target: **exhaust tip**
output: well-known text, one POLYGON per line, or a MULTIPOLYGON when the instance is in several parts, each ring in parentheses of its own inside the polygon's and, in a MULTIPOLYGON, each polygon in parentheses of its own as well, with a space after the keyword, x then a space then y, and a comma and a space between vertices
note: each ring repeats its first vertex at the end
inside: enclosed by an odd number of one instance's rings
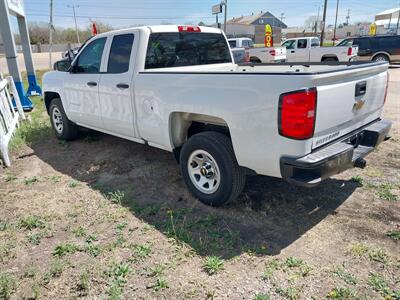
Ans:
POLYGON ((367 163, 365 159, 361 158, 360 158, 356 160, 354 164, 355 167, 358 168, 364 169, 366 167, 367 163))

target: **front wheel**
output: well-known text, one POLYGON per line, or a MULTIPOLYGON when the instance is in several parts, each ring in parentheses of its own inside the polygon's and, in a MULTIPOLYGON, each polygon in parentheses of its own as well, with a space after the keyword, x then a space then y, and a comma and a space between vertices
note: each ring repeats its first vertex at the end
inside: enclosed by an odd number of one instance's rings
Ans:
POLYGON ((220 206, 228 203, 236 199, 242 191, 244 187, 246 178, 244 170, 238 164, 235 157, 232 144, 228 137, 220 133, 211 131, 197 134, 191 137, 183 147, 180 156, 181 170, 183 178, 190 192, 203 203, 210 206, 220 206))
POLYGON ((65 112, 60 98, 56 98, 51 101, 49 111, 51 124, 54 131, 58 139, 65 140, 72 140, 76 138, 78 134, 78 126, 69 120, 65 112))
POLYGON ((383 54, 378 54, 380 55, 375 56, 373 60, 375 62, 389 62, 389 60, 388 56, 383 54))

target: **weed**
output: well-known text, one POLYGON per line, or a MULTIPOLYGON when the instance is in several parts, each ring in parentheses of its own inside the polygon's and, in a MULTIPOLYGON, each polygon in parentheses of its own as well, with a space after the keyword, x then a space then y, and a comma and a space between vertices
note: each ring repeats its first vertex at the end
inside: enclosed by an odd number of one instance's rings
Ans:
POLYGON ((6 174, 4 178, 5 181, 8 182, 15 181, 17 178, 18 177, 12 174, 6 174))
POLYGON ((276 270, 280 269, 280 264, 279 260, 274 258, 274 259, 269 260, 265 265, 265 271, 263 272, 262 279, 266 280, 270 280, 272 278, 273 274, 276 270))
POLYGON ((136 258, 140 260, 144 260, 146 258, 150 256, 151 252, 151 246, 143 245, 136 245, 134 246, 133 247, 133 251, 136 258))
POLYGON ((379 292, 381 295, 385 297, 391 294, 392 292, 389 287, 389 285, 383 276, 378 274, 374 273, 371 272, 369 275, 367 284, 372 287, 375 291, 379 292))
POLYGON ((259 293, 255 295, 254 300, 269 300, 272 298, 268 295, 263 293, 259 293))
POLYGON ((301 289, 299 288, 295 288, 291 287, 285 288, 277 287, 275 291, 284 298, 290 300, 299 300, 301 295, 301 289))
POLYGON ((351 181, 362 185, 363 183, 363 178, 360 176, 353 176, 351 179, 351 181))
POLYGON ((45 228, 46 223, 45 222, 41 217, 37 216, 29 216, 20 220, 20 228, 22 228, 28 230, 32 230, 36 228, 45 228))
POLYGON ((328 299, 347 300, 354 300, 359 299, 356 293, 353 289, 345 288, 337 288, 335 287, 329 292, 326 298, 328 299))
POLYGON ((124 222, 125 223, 120 223, 116 225, 116 229, 117 233, 121 232, 127 227, 128 223, 124 222))
POLYGON ((164 289, 169 288, 168 284, 165 278, 166 277, 159 276, 161 277, 158 277, 156 282, 152 287, 155 291, 159 291, 164 289))
POLYGON ((47 176, 46 179, 52 181, 53 183, 57 183, 60 182, 61 176, 57 175, 50 175, 52 176, 47 176))
POLYGON ((370 246, 369 248, 367 245, 360 243, 355 243, 349 246, 348 252, 352 254, 353 256, 358 257, 362 257, 366 255, 370 250, 370 246))
POLYGON ((150 268, 148 276, 152 277, 156 277, 162 275, 165 269, 165 266, 164 266, 160 264, 159 264, 155 266, 151 268, 150 268))
POLYGON ((80 274, 79 281, 77 287, 78 293, 79 291, 79 296, 83 297, 88 295, 90 287, 90 275, 88 271, 85 271, 80 274))
POLYGON ((75 237, 85 237, 87 234, 85 228, 84 228, 81 226, 80 226, 76 228, 71 232, 73 233, 75 237))
POLYGON ((16 282, 14 277, 7 273, 0 273, 0 299, 9 299, 9 298, 16 286, 16 282))
POLYGON ((50 264, 50 269, 49 274, 53 277, 60 277, 62 273, 64 270, 65 266, 62 260, 57 259, 57 260, 52 261, 51 266, 50 264))
POLYGON ((84 251, 90 255, 90 256, 95 257, 99 256, 102 252, 102 248, 98 245, 90 244, 92 243, 87 243, 85 246, 84 251))
POLYGON ((32 185, 39 182, 40 181, 39 178, 40 177, 34 176, 33 177, 27 178, 24 180, 25 185, 32 185))
POLYGON ((109 289, 107 291, 108 296, 109 294, 110 299, 121 299, 123 291, 123 287, 126 283, 126 278, 130 272, 130 268, 128 264, 124 264, 120 264, 115 266, 108 270, 106 273, 107 276, 110 277, 111 281, 109 289))
POLYGON ((125 193, 123 191, 117 190, 118 191, 111 192, 107 194, 107 197, 110 201, 111 202, 115 204, 122 204, 122 203, 125 198, 125 193))
POLYGON ((87 236, 87 237, 85 241, 86 243, 90 244, 98 240, 96 235, 91 235, 87 236))
POLYGON ((76 188, 79 184, 76 180, 72 180, 68 182, 67 186, 70 188, 76 188))
POLYGON ((303 260, 300 259, 295 257, 288 257, 285 262, 284 265, 286 267, 291 268, 295 268, 299 267, 303 265, 303 260))
POLYGON ((211 275, 215 274, 223 269, 223 265, 224 263, 222 259, 218 257, 214 256, 210 256, 208 257, 207 257, 203 266, 204 271, 208 274, 211 275))
MULTIPOLYGON (((396 241, 399 241, 400 239, 400 231, 396 230, 392 230, 394 231, 390 231, 386 233, 387 236, 392 239, 396 241)), ((0 225, 0 229, 1 231, 1 227, 0 225)))
POLYGON ((0 231, 5 231, 11 228, 11 224, 7 219, 3 220, 0 219, 0 231))
POLYGON ((384 250, 380 249, 372 249, 368 254, 370 260, 373 261, 379 262, 385 264, 387 264, 389 260, 389 256, 388 255, 384 250))
POLYGON ((23 277, 26 278, 35 278, 37 274, 38 270, 36 265, 32 264, 31 264, 27 266, 24 271, 23 277))
POLYGON ((332 272, 334 274, 345 282, 345 283, 353 285, 356 285, 358 282, 357 278, 352 274, 347 272, 341 268, 339 267, 337 267, 333 269, 332 272))
POLYGON ((40 232, 38 233, 28 234, 27 237, 28 241, 32 244, 35 245, 39 245, 42 239, 45 235, 45 233, 44 232, 40 232))
POLYGON ((398 199, 397 195, 392 193, 393 186, 391 184, 387 183, 383 184, 382 183, 379 187, 378 185, 378 194, 379 198, 384 200, 391 201, 397 201, 398 199))
POLYGON ((53 255, 59 257, 60 257, 64 256, 68 254, 72 254, 78 251, 79 249, 80 248, 76 245, 71 243, 64 243, 57 246, 56 247, 53 252, 53 255))

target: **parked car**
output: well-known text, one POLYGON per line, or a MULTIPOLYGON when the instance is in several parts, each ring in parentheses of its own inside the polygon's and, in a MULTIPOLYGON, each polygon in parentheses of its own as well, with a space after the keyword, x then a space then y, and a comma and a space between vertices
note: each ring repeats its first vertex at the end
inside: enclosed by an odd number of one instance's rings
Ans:
POLYGON ((64 53, 63 54, 63 58, 67 58, 71 57, 71 58, 75 57, 78 53, 81 47, 75 47, 70 49, 69 49, 64 53))
POLYGON ((365 166, 364 157, 386 138, 391 126, 390 122, 381 119, 388 79, 388 63, 349 63, 333 65, 307 64, 236 65, 234 60, 224 33, 217 28, 167 25, 139 27, 100 34, 87 43, 74 60, 68 72, 53 71, 45 74, 43 80, 44 101, 56 136, 63 140, 71 140, 77 137, 79 125, 126 139, 172 152, 179 163, 184 181, 191 193, 205 204, 216 206, 224 204, 237 198, 245 184, 247 173, 258 174, 282 178, 295 185, 311 187, 318 185, 321 181, 348 168, 365 166))
POLYGON ((331 61, 348 62, 354 60, 357 55, 358 47, 353 45, 337 47, 320 47, 320 41, 318 37, 302 37, 298 38, 288 39, 281 45, 287 48, 287 62, 324 62, 331 61))
POLYGON ((266 47, 262 47, 256 48, 252 39, 248 38, 229 38, 228 41, 231 48, 232 49, 240 48, 244 48, 249 50, 249 58, 250 62, 257 63, 269 63, 286 62, 286 49, 283 47, 272 47, 268 48, 266 47))
POLYGON ((348 47, 356 45, 359 49, 358 54, 358 59, 364 61, 384 61, 393 63, 400 62, 400 35, 389 35, 385 36, 372 36, 358 37, 348 38, 339 43, 338 46, 348 47))

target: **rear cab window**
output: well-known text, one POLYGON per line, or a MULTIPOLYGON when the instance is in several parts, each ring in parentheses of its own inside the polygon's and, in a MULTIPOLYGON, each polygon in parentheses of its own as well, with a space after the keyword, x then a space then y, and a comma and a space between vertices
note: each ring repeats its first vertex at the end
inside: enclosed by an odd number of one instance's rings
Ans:
POLYGON ((145 69, 151 69, 166 68, 190 66, 215 64, 232 63, 230 48, 224 36, 218 33, 178 32, 165 32, 161 33, 154 33, 150 34, 146 56, 145 69))
POLYGON ((235 40, 231 40, 230 42, 229 40, 229 44, 231 48, 236 48, 237 46, 237 44, 235 40))
POLYGON ((297 44, 297 48, 299 49, 303 49, 307 48, 307 39, 299 39, 297 44))

